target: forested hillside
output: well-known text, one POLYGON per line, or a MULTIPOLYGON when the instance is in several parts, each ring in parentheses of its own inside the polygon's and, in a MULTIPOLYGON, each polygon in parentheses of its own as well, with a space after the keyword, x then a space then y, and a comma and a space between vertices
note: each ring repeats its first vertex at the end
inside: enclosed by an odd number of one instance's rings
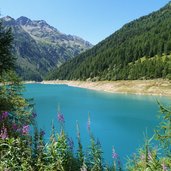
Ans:
POLYGON ((171 13, 171 2, 164 7, 157 11, 133 21, 125 25, 119 30, 95 46, 91 49, 71 60, 67 62, 60 67, 49 74, 48 79, 52 79, 83 80, 89 79, 94 80, 110 80, 133 79, 142 79, 165 78, 171 78, 171 13))
MULTIPOLYGON (((166 107, 160 104, 161 116, 159 126, 154 130, 155 134, 149 139, 146 134, 145 139, 144 145, 140 148, 123 164, 120 156, 113 146, 111 149, 112 162, 105 161, 103 155, 102 146, 98 138, 95 137, 92 131, 90 119, 90 114, 88 115, 87 130, 82 133, 89 135, 89 141, 86 140, 89 145, 83 148, 82 137, 78 121, 76 124, 76 131, 75 136, 71 138, 65 128, 65 117, 59 110, 56 117, 58 119, 52 122, 52 129, 45 131, 37 126, 36 122, 42 115, 42 113, 36 113, 34 103, 32 99, 25 99, 22 94, 23 86, 14 71, 15 65, 15 61, 12 50, 12 35, 10 30, 5 29, 0 22, 0 171, 105 171, 121 171, 125 170, 132 171, 142 170, 159 171, 170 171, 171 167, 171 129, 170 125, 171 111, 170 107, 166 107), (44 136, 51 131, 51 135, 48 139, 44 136), (156 140, 154 144, 152 140, 156 140)), ((107 142, 112 138, 105 137, 107 142)), ((120 148, 125 148, 123 142, 120 148)), ((51 117, 49 110, 48 109, 49 115, 46 117, 51 117)))

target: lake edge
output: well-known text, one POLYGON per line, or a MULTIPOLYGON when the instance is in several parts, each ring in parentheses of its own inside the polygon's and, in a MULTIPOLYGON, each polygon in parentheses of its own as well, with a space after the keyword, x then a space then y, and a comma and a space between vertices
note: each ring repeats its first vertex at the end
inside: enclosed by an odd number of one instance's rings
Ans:
POLYGON ((83 88, 93 90, 106 92, 111 93, 131 94, 140 95, 146 95, 163 96, 167 96, 171 97, 171 82, 168 80, 156 79, 158 80, 132 80, 112 81, 98 81, 94 82, 90 81, 78 81, 58 80, 54 80, 38 82, 29 81, 24 83, 32 83, 51 84, 63 84, 74 87, 83 88))

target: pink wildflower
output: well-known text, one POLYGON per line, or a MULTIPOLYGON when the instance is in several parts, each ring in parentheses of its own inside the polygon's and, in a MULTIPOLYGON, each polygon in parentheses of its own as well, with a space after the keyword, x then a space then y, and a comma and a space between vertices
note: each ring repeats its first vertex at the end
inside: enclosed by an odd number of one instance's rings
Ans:
POLYGON ((87 127, 88 131, 90 131, 90 127, 91 123, 90 118, 90 113, 88 116, 87 127))
POLYGON ((17 124, 13 123, 15 124, 12 124, 12 126, 13 130, 17 130, 18 126, 17 128, 17 124))
POLYGON ((8 129, 3 126, 3 129, 2 127, 0 134, 1 132, 0 137, 0 138, 4 139, 8 138, 7 130, 8 129))
POLYGON ((2 113, 2 119, 6 119, 8 117, 8 113, 9 112, 5 111, 3 112, 2 113))
POLYGON ((167 171, 167 168, 165 164, 163 163, 161 164, 162 166, 163 171, 167 171))
POLYGON ((64 117, 64 115, 59 112, 57 116, 58 120, 60 123, 64 123, 65 122, 64 117))
POLYGON ((29 125, 25 125, 27 126, 23 126, 22 130, 22 134, 26 135, 27 133, 28 135, 29 129, 29 125))
POLYGON ((112 147, 112 157, 113 159, 117 159, 118 157, 118 155, 115 151, 114 147, 112 147))

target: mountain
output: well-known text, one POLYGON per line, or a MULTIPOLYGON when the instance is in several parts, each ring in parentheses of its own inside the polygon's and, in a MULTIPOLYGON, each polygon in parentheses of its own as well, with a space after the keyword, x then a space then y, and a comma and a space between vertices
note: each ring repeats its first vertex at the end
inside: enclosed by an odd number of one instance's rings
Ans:
POLYGON ((11 27, 12 33, 14 37, 14 45, 13 52, 17 59, 17 73, 26 80, 41 80, 52 68, 57 67, 68 60, 73 58, 82 52, 92 47, 90 43, 76 36, 68 35, 62 33, 42 20, 33 21, 26 17, 21 17, 16 20, 9 16, 6 16, 1 19, 3 23, 4 27, 8 28, 11 27))
POLYGON ((135 20, 125 25, 119 30, 114 33, 108 37, 103 41, 99 43, 91 49, 79 55, 75 58, 65 63, 60 67, 49 74, 48 79, 87 80, 87 79, 94 80, 113 80, 142 79, 165 78, 171 78, 171 12, 171 2, 159 10, 148 15, 135 20))

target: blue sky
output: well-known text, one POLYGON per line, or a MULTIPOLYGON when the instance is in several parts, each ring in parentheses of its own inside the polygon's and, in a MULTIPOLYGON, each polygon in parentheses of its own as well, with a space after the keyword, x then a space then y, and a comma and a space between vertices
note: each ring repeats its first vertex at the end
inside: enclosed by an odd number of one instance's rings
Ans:
POLYGON ((21 16, 25 16, 33 20, 37 20, 41 19, 45 21, 56 28, 63 33, 75 35, 82 37, 84 39, 89 41, 93 44, 95 44, 102 40, 120 28, 128 22, 150 13, 160 8, 170 1, 168 0, 0 0, 0 8, 1 16, 5 16, 8 15, 16 19, 21 16))

